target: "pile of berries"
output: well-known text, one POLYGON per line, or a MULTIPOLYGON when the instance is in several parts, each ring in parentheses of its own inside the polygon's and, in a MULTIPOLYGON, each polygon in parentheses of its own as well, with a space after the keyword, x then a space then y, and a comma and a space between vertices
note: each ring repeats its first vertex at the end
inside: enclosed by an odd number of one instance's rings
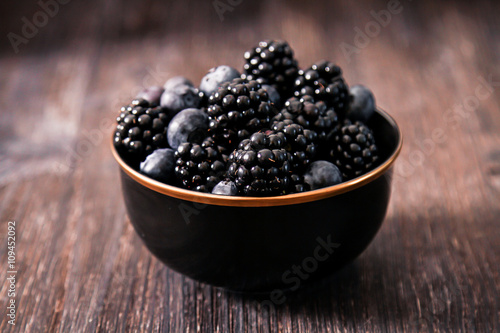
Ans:
POLYGON ((114 140, 115 148, 126 162, 144 174, 158 181, 191 190, 222 195, 255 196, 272 196, 303 192, 333 185, 361 176, 376 167, 379 160, 375 136, 367 124, 375 110, 373 93, 362 85, 348 86, 338 65, 328 61, 319 61, 305 70, 300 69, 288 42, 269 40, 260 43, 243 54, 245 62, 242 73, 232 67, 224 65, 213 68, 203 77, 198 87, 185 77, 179 76, 169 79, 163 87, 153 86, 141 91, 130 104, 122 108, 118 117, 114 140))

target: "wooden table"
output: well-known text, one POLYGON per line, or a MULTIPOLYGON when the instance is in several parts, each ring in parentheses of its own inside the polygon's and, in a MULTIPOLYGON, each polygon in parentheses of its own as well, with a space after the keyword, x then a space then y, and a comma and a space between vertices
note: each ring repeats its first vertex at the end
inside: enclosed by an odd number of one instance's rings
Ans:
POLYGON ((0 222, 1 332, 167 331, 172 332, 371 332, 472 331, 487 332, 500 331, 500 225, 500 30, 498 2, 367 1, 347 2, 319 1, 307 5, 302 1, 222 1, 226 12, 216 11, 212 1, 142 2, 93 1, 61 3, 51 18, 35 2, 3 4, 1 36, 13 32, 22 38, 23 18, 41 25, 36 34, 13 46, 6 37, 0 53, 0 222), (363 83, 374 91, 379 105, 398 119, 406 141, 396 168, 391 203, 384 225, 370 247, 353 263, 328 280, 288 297, 287 302, 273 310, 261 307, 256 297, 228 292, 193 281, 165 267, 146 250, 128 222, 120 192, 118 168, 109 151, 110 124, 119 109, 143 86, 160 84, 173 75, 183 74, 198 82, 209 68, 223 63, 241 68, 243 51, 265 37, 289 40, 303 68, 324 57, 341 64, 349 84, 363 83), (10 301, 7 244, 8 221, 16 221, 15 297, 16 311, 15 326, 9 325, 6 310, 10 301))

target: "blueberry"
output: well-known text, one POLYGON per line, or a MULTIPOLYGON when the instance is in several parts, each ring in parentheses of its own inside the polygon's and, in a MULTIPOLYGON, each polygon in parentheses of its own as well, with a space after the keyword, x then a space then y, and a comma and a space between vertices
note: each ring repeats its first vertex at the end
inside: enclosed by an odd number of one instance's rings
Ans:
POLYGON ((222 180, 213 188, 212 193, 215 194, 231 196, 234 196, 238 194, 238 190, 235 183, 229 180, 222 180))
POLYGON ((235 69, 229 66, 220 66, 210 69, 208 73, 202 78, 199 88, 206 96, 210 96, 214 92, 215 92, 222 83, 226 82, 231 81, 236 78, 240 77, 240 73, 235 69))
POLYGON ((181 143, 189 142, 194 143, 201 143, 206 136, 206 134, 208 127, 208 115, 202 109, 189 108, 183 110, 175 115, 169 123, 167 131, 167 139, 169 144, 172 148, 177 149, 181 143))
POLYGON ((145 88, 142 90, 137 94, 136 99, 143 99, 149 102, 150 104, 159 105, 161 96, 165 89, 159 86, 151 86, 147 88, 145 88))
POLYGON ((170 181, 174 175, 175 161, 174 155, 175 151, 169 148, 163 149, 158 149, 149 155, 147 157, 140 165, 140 172, 156 180, 166 183, 170 181))
POLYGON ((191 108, 197 108, 201 101, 200 97, 197 90, 193 87, 185 84, 181 84, 174 87, 173 89, 165 90, 161 97, 161 106, 167 108, 170 112, 171 117, 176 114, 180 111, 184 109, 191 108))
POLYGON ((172 90, 178 86, 185 85, 192 87, 194 87, 193 83, 188 79, 186 77, 180 76, 175 76, 166 81, 163 87, 166 90, 172 90))
POLYGON ((279 109, 281 108, 281 98, 279 92, 273 86, 267 85, 262 85, 262 87, 267 93, 269 97, 269 101, 272 103, 279 109))
POLYGON ((359 120, 364 122, 368 121, 375 111, 375 99, 373 93, 369 89, 362 85, 355 85, 350 88, 350 93, 352 96, 351 104, 350 105, 350 109, 347 115, 348 118, 354 121, 359 120))
POLYGON ((342 174, 338 168, 332 163, 327 161, 319 160, 320 161, 315 161, 310 164, 304 176, 304 182, 308 184, 312 190, 330 186, 337 184, 342 182, 342 174))

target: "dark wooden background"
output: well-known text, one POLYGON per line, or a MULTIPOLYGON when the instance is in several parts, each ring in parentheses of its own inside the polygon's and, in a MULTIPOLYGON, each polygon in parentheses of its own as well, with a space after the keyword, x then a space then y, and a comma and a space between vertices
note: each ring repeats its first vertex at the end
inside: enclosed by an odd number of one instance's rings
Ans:
POLYGON ((58 12, 15 52, 8 39, 8 33, 22 34, 24 16, 30 21, 42 8, 34 1, 5 1, 0 6, 0 101, 0 331, 45 332, 138 331, 195 332, 421 332, 500 331, 500 227, 500 36, 499 3, 494 1, 400 1, 401 11, 377 32, 371 12, 388 9, 388 1, 242 1, 220 19, 211 1, 72 1, 59 7, 58 12), (109 151, 110 124, 120 105, 126 103, 143 85, 160 84, 173 75, 185 74, 197 83, 209 68, 223 63, 241 68, 243 51, 264 38, 283 38, 290 42, 302 67, 325 57, 341 65, 350 84, 362 83, 373 89, 379 105, 397 118, 406 142, 396 168, 392 199, 386 220, 375 240, 359 259, 328 280, 304 290, 273 310, 260 306, 258 298, 226 292, 194 281, 166 268, 146 250, 128 222, 120 192, 118 168, 109 151), (15 328, 7 323, 7 221, 17 221, 17 315, 15 328), (364 30, 367 24, 373 28, 372 35, 352 58, 344 54, 340 45, 355 45, 356 29, 364 30), (482 80, 490 77, 497 84, 488 91, 482 80), (436 130, 445 136, 441 141, 432 136, 436 130))

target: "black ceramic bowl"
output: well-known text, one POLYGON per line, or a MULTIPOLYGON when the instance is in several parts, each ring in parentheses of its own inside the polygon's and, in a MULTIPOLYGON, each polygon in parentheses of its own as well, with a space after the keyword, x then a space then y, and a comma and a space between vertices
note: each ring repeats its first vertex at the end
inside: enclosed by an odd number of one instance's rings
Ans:
POLYGON ((169 267, 196 280, 233 290, 262 292, 277 289, 295 289, 302 284, 332 273, 357 257, 368 245, 378 231, 385 216, 391 190, 392 166, 402 147, 402 137, 396 122, 385 112, 378 110, 368 124, 373 129, 382 161, 376 169, 355 179, 330 187, 298 194, 272 197, 231 197, 200 193, 160 183, 141 174, 126 164, 112 145, 113 154, 120 166, 123 194, 130 221, 148 249, 169 267))

